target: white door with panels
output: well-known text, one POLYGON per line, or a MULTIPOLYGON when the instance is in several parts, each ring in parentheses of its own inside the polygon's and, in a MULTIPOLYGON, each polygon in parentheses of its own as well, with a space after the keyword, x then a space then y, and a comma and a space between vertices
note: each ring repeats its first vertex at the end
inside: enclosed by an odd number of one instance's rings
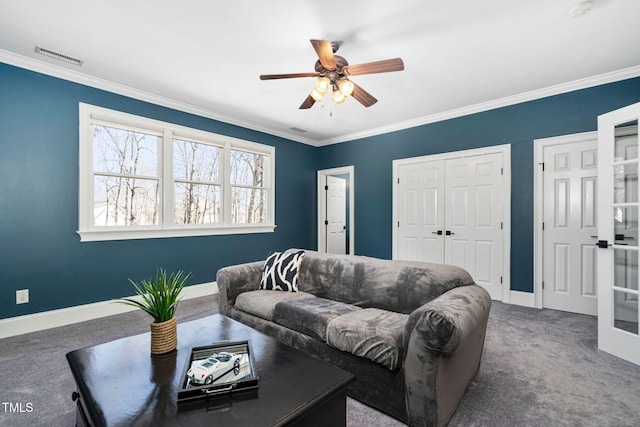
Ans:
POLYGON ((354 175, 354 166, 335 168, 317 171, 317 247, 319 252, 341 254, 353 254, 355 250, 354 242, 355 236, 354 175))
POLYGON ((542 291, 543 307, 590 315, 597 315, 597 267, 596 256, 597 226, 597 194, 598 170, 597 139, 589 134, 584 140, 545 146, 543 152, 542 174, 543 178, 543 216, 542 291))
POLYGON ((467 270, 478 284, 488 290, 493 300, 502 300, 503 258, 503 197, 502 153, 489 154, 403 164, 398 166, 396 213, 397 223, 395 258, 457 265, 467 270))
POLYGON ((327 211, 326 220, 327 230, 326 234, 327 238, 326 248, 328 253, 335 254, 346 254, 346 179, 330 176, 326 176, 326 183, 327 211))
POLYGON ((640 247, 638 239, 638 223, 640 203, 640 190, 638 184, 638 171, 640 162, 638 154, 638 122, 640 118, 640 102, 598 117, 599 191, 598 222, 598 347, 603 350, 640 366, 640 337, 638 327, 640 320, 640 314, 638 306, 640 277, 638 273, 640 247))
POLYGON ((454 159, 445 161, 445 199, 444 203, 445 229, 445 263, 459 266, 467 270, 478 284, 486 289, 494 300, 502 300, 502 273, 503 269, 502 230, 503 193, 502 188, 502 154, 492 154, 454 159))
POLYGON ((403 224, 397 230, 397 259, 421 261, 436 263, 444 263, 444 161, 433 161, 405 165, 398 168, 398 189, 400 197, 399 215, 399 224, 403 224))

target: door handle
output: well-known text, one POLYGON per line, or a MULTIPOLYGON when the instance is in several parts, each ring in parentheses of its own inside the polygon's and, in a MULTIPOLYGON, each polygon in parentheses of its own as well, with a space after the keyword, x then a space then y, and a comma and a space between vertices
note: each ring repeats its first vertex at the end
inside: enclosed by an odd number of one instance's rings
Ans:
POLYGON ((432 234, 442 235, 443 234, 442 230, 440 230, 432 232, 432 234))
POLYGON ((448 230, 444 233, 447 235, 454 235, 455 233, 449 230, 448 230))
POLYGON ((632 240, 636 238, 632 236, 626 236, 623 234, 615 234, 614 239, 615 240, 623 240, 627 239, 632 240))
POLYGON ((606 249, 610 246, 612 246, 613 245, 609 244, 607 240, 598 240, 598 242, 596 244, 597 247, 602 249, 606 249))

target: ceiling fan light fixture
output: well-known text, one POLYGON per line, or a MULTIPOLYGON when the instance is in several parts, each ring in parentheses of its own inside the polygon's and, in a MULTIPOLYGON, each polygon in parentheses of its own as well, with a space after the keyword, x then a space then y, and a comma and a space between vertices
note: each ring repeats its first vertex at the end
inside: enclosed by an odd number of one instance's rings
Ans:
POLYGON ((352 94, 355 87, 354 83, 349 80, 345 78, 338 81, 337 84, 340 91, 345 97, 349 96, 352 94))
POLYGON ((401 58, 396 58, 353 65, 349 65, 346 59, 335 54, 339 47, 339 43, 312 39, 310 41, 318 57, 314 67, 315 72, 259 75, 260 80, 269 80, 308 77, 316 78, 313 89, 298 108, 305 110, 310 108, 317 102, 321 102, 327 92, 332 91, 332 99, 334 104, 342 104, 348 96, 353 96, 355 100, 365 107, 370 107, 376 103, 377 99, 358 85, 350 81, 347 77, 368 74, 384 73, 404 70, 404 64, 401 58))
POLYGON ((330 88, 331 84, 331 82, 329 78, 325 77, 319 77, 316 82, 315 86, 315 90, 323 94, 330 88))
POLYGON ((346 100, 346 96, 336 87, 335 86, 332 95, 333 103, 337 105, 342 103, 346 100))
POLYGON ((323 98, 326 91, 325 89, 325 92, 321 92, 316 89, 318 88, 315 88, 311 91, 310 96, 317 102, 321 102, 323 98))

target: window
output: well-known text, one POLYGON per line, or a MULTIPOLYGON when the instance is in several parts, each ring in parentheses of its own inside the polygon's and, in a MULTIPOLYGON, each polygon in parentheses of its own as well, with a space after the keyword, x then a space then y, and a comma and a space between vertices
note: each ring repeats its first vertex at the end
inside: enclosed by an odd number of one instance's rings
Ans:
POLYGON ((232 223, 261 223, 265 221, 266 189, 264 185, 264 173, 265 155, 236 150, 231 150, 232 219, 232 223))
POLYGON ((221 197, 222 191, 220 177, 220 148, 215 146, 182 139, 173 139, 173 154, 174 210, 174 220, 176 224, 219 224, 221 220, 221 197))
POLYGON ((162 122, 80 103, 80 138, 79 233, 82 241, 109 240, 264 232, 274 231, 274 151, 273 147, 162 122))

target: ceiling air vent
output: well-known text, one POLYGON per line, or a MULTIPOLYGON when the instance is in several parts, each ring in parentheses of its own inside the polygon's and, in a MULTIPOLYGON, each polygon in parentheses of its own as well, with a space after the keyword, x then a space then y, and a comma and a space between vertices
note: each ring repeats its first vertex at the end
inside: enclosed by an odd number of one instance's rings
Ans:
POLYGON ((37 53, 59 60, 79 66, 82 66, 84 61, 71 57, 67 55, 56 52, 51 50, 36 46, 35 51, 37 53))
POLYGON ((302 134, 302 133, 306 133, 307 132, 306 130, 295 127, 290 127, 289 130, 302 134))

